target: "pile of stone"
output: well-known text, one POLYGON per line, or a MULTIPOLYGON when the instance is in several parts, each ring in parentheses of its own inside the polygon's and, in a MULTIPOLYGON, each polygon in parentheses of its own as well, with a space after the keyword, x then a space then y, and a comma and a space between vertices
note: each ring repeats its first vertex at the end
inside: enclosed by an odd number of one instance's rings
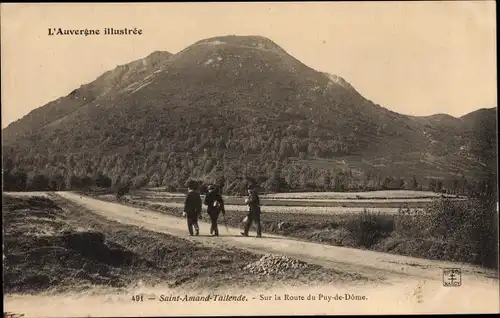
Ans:
POLYGON ((255 262, 249 264, 243 269, 254 274, 268 275, 285 273, 289 271, 304 269, 308 267, 307 263, 291 258, 284 256, 269 254, 265 254, 262 258, 255 262))

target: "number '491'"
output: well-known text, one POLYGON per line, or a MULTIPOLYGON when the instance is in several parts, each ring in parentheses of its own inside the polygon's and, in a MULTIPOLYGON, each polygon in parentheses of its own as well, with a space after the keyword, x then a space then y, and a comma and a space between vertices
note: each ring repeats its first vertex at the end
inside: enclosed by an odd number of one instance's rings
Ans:
POLYGON ((143 295, 136 295, 132 296, 132 301, 137 301, 135 302, 142 301, 143 301, 143 295))

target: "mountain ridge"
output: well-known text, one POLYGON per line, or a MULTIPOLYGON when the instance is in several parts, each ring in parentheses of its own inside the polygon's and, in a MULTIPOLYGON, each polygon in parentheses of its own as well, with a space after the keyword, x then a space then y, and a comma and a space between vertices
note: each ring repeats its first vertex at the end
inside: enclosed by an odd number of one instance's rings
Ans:
POLYGON ((174 54, 164 51, 156 51, 145 57, 116 67, 70 93, 35 110, 2 130, 3 140, 13 166, 33 171, 50 170, 49 174, 82 175, 105 173, 116 179, 121 175, 134 176, 144 175, 149 183, 166 184, 173 180, 177 183, 188 177, 205 178, 221 173, 233 181, 245 174, 270 176, 276 171, 291 175, 287 183, 303 184, 311 181, 298 180, 293 175, 297 170, 298 179, 316 180, 328 171, 346 171, 365 179, 367 174, 380 174, 408 178, 412 173, 426 178, 465 174, 472 177, 493 172, 492 139, 497 138, 484 128, 492 126, 492 113, 496 108, 481 110, 456 118, 450 115, 412 116, 400 114, 367 100, 347 81, 340 76, 314 70, 296 59, 271 40, 260 36, 223 36, 203 39, 174 54), (485 135, 486 141, 477 143, 485 135))

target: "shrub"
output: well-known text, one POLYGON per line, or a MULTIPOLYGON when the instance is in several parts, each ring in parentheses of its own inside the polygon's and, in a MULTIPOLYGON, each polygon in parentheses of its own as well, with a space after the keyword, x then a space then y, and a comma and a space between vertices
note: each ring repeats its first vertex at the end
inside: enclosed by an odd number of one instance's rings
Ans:
POLYGON ((496 209, 496 201, 492 198, 483 197, 481 198, 471 198, 464 201, 454 201, 444 198, 439 199, 430 204, 422 213, 408 213, 409 210, 401 209, 399 214, 395 219, 395 232, 409 238, 430 240, 444 244, 443 258, 455 261, 467 262, 488 267, 496 267, 498 263, 498 215, 496 209))
POLYGON ((108 177, 102 174, 99 174, 96 179, 95 181, 95 185, 98 187, 103 188, 110 188, 112 185, 112 180, 108 177))
POLYGON ((41 174, 38 174, 34 175, 29 185, 29 188, 34 191, 44 191, 49 190, 50 181, 45 175, 41 174))
POLYGON ((134 189, 138 189, 143 187, 147 185, 149 181, 148 177, 145 175, 138 175, 131 180, 131 185, 133 188, 134 189))
POLYGON ((2 170, 3 174, 3 186, 4 191, 26 191, 27 189, 27 181, 28 177, 26 173, 23 171, 19 171, 15 172, 8 170, 2 170))
POLYGON ((128 182, 126 183, 122 183, 117 186, 116 191, 116 198, 119 200, 125 195, 129 193, 130 191, 130 183, 128 182))
POLYGON ((362 214, 354 215, 346 221, 345 228, 350 232, 352 237, 358 245, 368 248, 377 243, 380 239, 385 237, 393 231, 394 225, 392 219, 389 217, 372 213, 365 209, 362 214))
POLYGON ((429 218, 424 212, 417 209, 412 210, 407 207, 402 207, 398 209, 398 214, 394 218, 394 230, 397 235, 407 238, 420 238, 428 236, 429 218))

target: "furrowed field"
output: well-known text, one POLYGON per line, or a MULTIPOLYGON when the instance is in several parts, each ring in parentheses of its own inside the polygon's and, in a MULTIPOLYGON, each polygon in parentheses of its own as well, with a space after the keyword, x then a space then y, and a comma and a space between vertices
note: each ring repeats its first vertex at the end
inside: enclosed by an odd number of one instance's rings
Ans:
MULTIPOLYGON (((364 208, 373 209, 379 212, 387 214, 393 214, 397 213, 400 207, 421 208, 427 205, 437 198, 451 198, 454 200, 465 200, 465 197, 440 194, 429 192, 407 191, 381 191, 353 193, 337 193, 333 192, 313 193, 292 193, 261 195, 261 203, 268 212, 285 213, 309 213, 322 214, 355 213, 363 212, 364 208)), ((129 196, 130 199, 153 204, 160 204, 172 207, 178 207, 182 206, 184 198, 184 194, 163 192, 152 190, 144 190, 135 192, 129 196)), ((231 196, 225 196, 225 203, 229 210, 239 210, 246 211, 243 197, 231 196)))
MULTIPOLYGON (((362 193, 289 193, 266 195, 261 195, 262 209, 262 224, 264 232, 288 236, 304 240, 339 246, 353 247, 416 257, 471 263, 489 267, 497 267, 497 236, 498 212, 495 201, 488 197, 472 198, 444 195, 431 192, 407 191, 377 191, 362 193)), ((181 217, 184 194, 163 192, 158 189, 132 191, 119 200, 124 204, 142 207, 181 217)), ((226 196, 225 200, 227 213, 225 222, 231 226, 241 226, 247 210, 244 204, 244 197, 226 196)), ((117 200, 114 194, 94 193, 97 198, 113 201, 117 200)), ((208 217, 204 211, 202 217, 208 217)))

